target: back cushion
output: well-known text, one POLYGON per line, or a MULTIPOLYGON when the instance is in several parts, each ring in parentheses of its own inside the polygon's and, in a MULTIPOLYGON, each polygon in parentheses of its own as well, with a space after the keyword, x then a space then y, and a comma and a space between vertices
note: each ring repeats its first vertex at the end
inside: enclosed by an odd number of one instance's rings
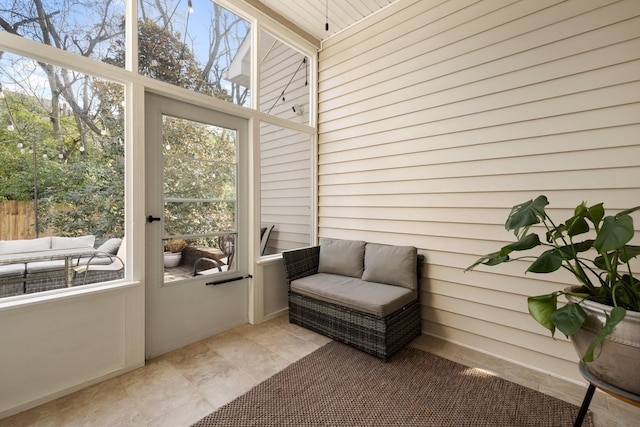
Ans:
POLYGON ((42 237, 42 238, 23 240, 4 240, 0 241, 0 254, 6 254, 41 251, 51 249, 51 237, 42 237))
POLYGON ((91 235, 75 237, 52 237, 52 242, 51 249, 65 249, 88 248, 93 248, 95 240, 95 236, 91 235))
POLYGON ((110 238, 97 248, 98 251, 104 252, 109 254, 113 254, 115 255, 118 251, 122 242, 122 238, 110 238))
POLYGON ((333 239, 321 239, 320 244, 320 253, 318 269, 318 273, 328 273, 360 278, 362 276, 364 265, 365 241, 360 241, 333 239))
POLYGON ((371 243, 367 243, 365 252, 364 263, 365 268, 363 273, 362 280, 404 287, 412 290, 416 290, 418 285, 417 272, 417 248, 410 246, 396 246, 371 243))

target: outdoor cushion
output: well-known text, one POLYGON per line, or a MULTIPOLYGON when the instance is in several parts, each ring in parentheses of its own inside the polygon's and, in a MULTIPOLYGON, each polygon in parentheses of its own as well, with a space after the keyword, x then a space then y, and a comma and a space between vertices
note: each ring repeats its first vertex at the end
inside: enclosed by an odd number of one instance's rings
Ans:
POLYGON ((362 276, 362 280, 389 284, 397 286, 401 286, 416 291, 418 282, 417 275, 417 248, 410 246, 397 246, 368 243, 366 245, 364 260, 364 271, 362 276))
POLYGON ((62 249, 89 248, 93 248, 95 240, 95 236, 91 235, 75 237, 58 237, 56 236, 52 237, 51 249, 62 249))
POLYGON ((330 239, 321 239, 320 244, 320 251, 318 269, 318 273, 328 273, 352 277, 361 278, 364 267, 364 260, 365 242, 361 241, 330 239))
POLYGON ((120 246, 122 242, 122 238, 110 238, 100 245, 97 249, 98 251, 106 253, 115 255, 117 253, 120 246))
POLYGON ((0 240, 0 254, 8 254, 28 252, 42 251, 51 249, 51 237, 41 237, 43 238, 19 240, 0 240))
POLYGON ((65 264, 65 260, 50 260, 46 261, 38 261, 28 262, 26 265, 26 269, 27 273, 33 273, 49 271, 58 270, 64 270, 65 264))
POLYGON ((0 277, 17 276, 24 275, 25 271, 25 263, 18 263, 16 264, 0 265, 0 277))
POLYGON ((92 257, 82 257, 78 260, 77 264, 75 262, 74 265, 87 265, 90 261, 90 266, 99 265, 110 265, 118 259, 114 256, 107 256, 114 254, 99 253, 92 257))
POLYGON ((382 317, 386 316, 398 310, 418 297, 416 292, 402 287, 364 281, 356 278, 324 273, 318 273, 291 282, 291 291, 323 301, 336 304, 382 317))

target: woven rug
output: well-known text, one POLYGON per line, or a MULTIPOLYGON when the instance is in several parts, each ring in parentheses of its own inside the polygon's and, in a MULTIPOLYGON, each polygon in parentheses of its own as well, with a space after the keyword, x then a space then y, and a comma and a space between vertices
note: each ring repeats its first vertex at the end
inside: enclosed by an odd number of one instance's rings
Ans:
MULTIPOLYGON (((406 348, 397 354, 386 364, 370 355, 334 341, 324 346, 258 385, 248 392, 197 422, 194 426, 429 426, 485 426, 490 427, 513 426, 572 426, 579 407, 489 374, 413 348, 406 348)), ((594 426, 589 415, 582 426, 594 426)))

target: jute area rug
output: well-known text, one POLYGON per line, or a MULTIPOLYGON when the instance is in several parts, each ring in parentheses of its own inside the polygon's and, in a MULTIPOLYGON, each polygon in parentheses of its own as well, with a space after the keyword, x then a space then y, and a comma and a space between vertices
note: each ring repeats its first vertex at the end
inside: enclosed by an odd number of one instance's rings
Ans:
MULTIPOLYGON (((572 426, 578 411, 578 407, 539 392, 480 371, 413 348, 406 348, 397 354, 386 364, 370 355, 334 341, 329 343, 258 385, 248 392, 197 422, 194 426, 435 426, 485 426, 489 427, 516 426, 572 426)), ((582 426, 593 426, 591 418, 587 417, 582 426)))

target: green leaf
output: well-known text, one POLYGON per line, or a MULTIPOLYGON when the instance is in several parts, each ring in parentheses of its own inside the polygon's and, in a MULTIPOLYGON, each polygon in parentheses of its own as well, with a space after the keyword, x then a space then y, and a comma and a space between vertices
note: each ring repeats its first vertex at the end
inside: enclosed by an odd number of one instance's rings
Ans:
POLYGON ((558 270, 562 265, 563 258, 559 249, 550 249, 539 256, 529 267, 525 272, 544 273, 549 273, 558 270))
POLYGON ((587 213, 586 216, 594 225, 597 225, 601 221, 604 216, 604 208, 603 203, 599 203, 599 204, 593 206, 589 208, 587 213))
POLYGON ((621 307, 614 307, 611 311, 611 316, 605 312, 606 320, 604 327, 596 336, 581 359, 585 362, 592 362, 594 359, 594 352, 596 347, 604 345, 605 338, 612 333, 618 323, 623 320, 626 315, 626 310, 621 307))
POLYGON ((501 251, 495 252, 481 257, 477 260, 471 265, 465 269, 465 272, 469 271, 481 264, 483 264, 491 266, 499 264, 503 262, 509 261, 509 257, 501 255, 501 251))
POLYGON ((504 246, 499 253, 504 256, 514 251, 521 251, 531 249, 539 245, 540 243, 539 236, 536 234, 528 234, 517 241, 508 245, 504 246))
POLYGON ((627 262, 627 261, 636 257, 640 254, 640 246, 626 245, 620 253, 619 258, 621 262, 627 262))
POLYGON ((577 217, 575 216, 567 220, 566 225, 567 232, 569 236, 574 236, 588 232, 590 228, 586 220, 582 217, 577 217))
POLYGON ((550 316, 552 322, 556 328, 562 332, 568 337, 576 333, 580 328, 586 319, 587 315, 579 304, 568 304, 553 312, 550 316))
POLYGON ((544 295, 529 297, 528 300, 528 310, 532 317, 540 324, 549 330, 553 336, 555 332, 555 327, 551 319, 551 314, 557 309, 557 298, 558 294, 556 291, 555 293, 544 295))
POLYGON ((513 230, 516 236, 520 236, 520 229, 523 229, 523 233, 526 233, 530 226, 536 224, 540 223, 544 220, 546 216, 544 208, 549 203, 546 197, 541 195, 535 199, 515 206, 512 209, 505 224, 505 228, 510 231, 513 230))
POLYGON ((616 217, 609 216, 604 218, 602 226, 595 240, 593 245, 600 254, 604 254, 612 250, 617 250, 625 246, 626 243, 630 241, 634 234, 633 223, 633 219, 627 215, 616 217))

